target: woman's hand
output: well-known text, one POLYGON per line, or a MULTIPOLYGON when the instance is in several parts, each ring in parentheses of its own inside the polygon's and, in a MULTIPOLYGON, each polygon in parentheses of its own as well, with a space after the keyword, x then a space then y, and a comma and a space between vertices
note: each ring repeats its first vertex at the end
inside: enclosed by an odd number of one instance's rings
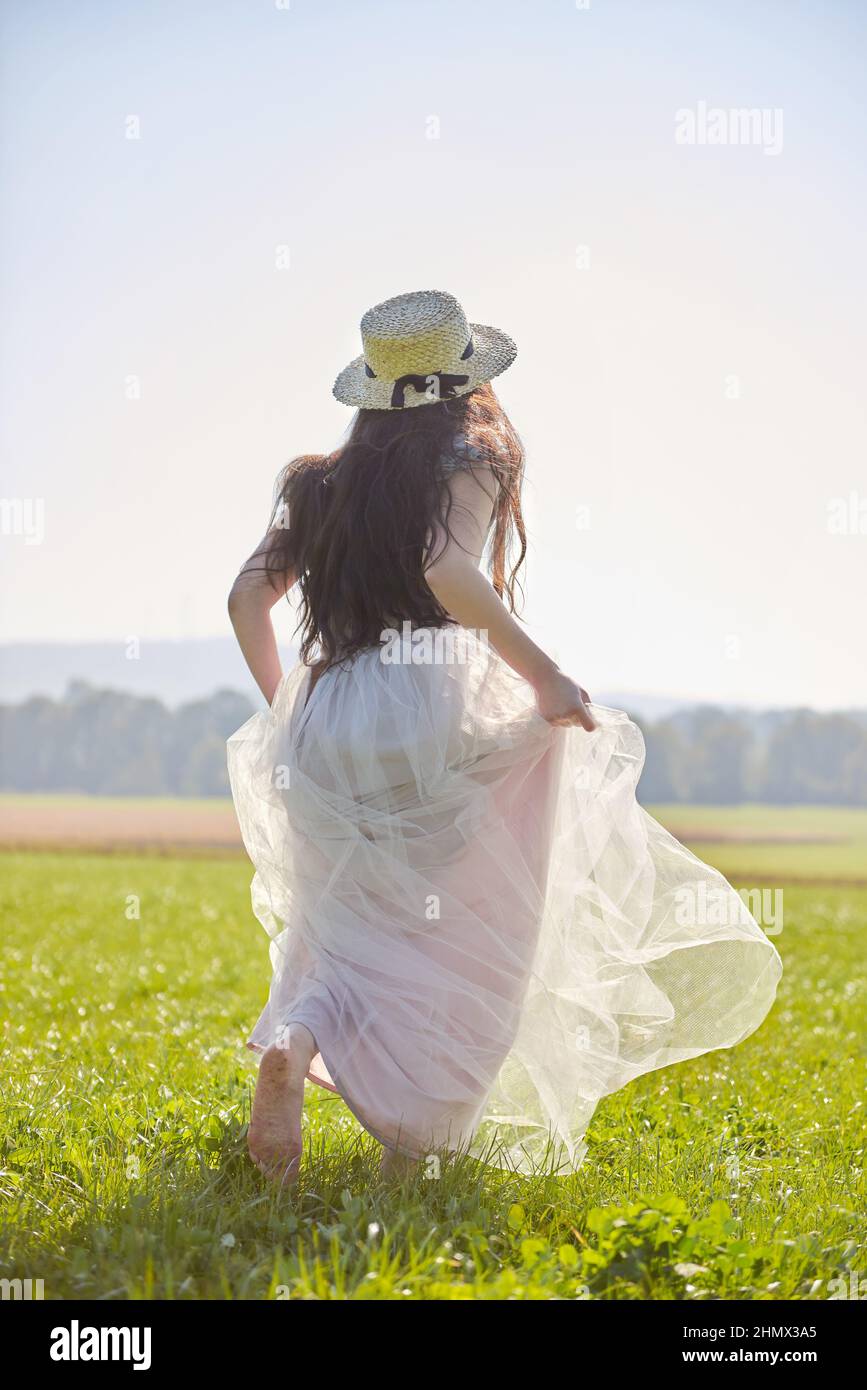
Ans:
POLYGON ((587 706, 592 703, 589 694, 574 681, 559 670, 554 670, 535 683, 538 712, 551 724, 562 727, 579 725, 588 731, 594 731, 597 726, 587 706))

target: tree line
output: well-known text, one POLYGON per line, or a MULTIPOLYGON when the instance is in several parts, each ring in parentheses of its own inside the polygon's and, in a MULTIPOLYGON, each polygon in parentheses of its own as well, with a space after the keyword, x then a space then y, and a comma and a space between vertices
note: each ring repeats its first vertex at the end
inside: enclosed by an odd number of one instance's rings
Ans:
MULTIPOLYGON (((169 708, 162 701, 73 682, 61 700, 35 696, 17 704, 0 705, 0 786, 4 791, 73 792, 107 795, 168 795, 214 797, 227 795, 226 740, 253 712, 253 705, 243 694, 223 689, 208 698, 169 708)), ((820 713, 806 709, 757 713, 698 706, 653 722, 638 719, 646 739, 647 759, 639 790, 642 801, 729 804, 744 802, 867 805, 867 712, 820 713)))

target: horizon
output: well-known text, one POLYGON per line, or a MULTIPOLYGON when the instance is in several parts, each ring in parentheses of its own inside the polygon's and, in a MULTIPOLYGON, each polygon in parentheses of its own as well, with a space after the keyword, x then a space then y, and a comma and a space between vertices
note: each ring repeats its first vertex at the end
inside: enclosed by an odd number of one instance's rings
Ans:
MULTIPOLYGON (((92 688, 155 698, 172 707, 226 690, 245 695, 264 706, 264 701, 242 661, 233 637, 220 634, 215 636, 146 639, 139 657, 131 662, 123 652, 123 643, 65 641, 0 643, 0 704, 16 704, 41 696, 57 700, 63 699, 70 685, 79 682, 92 688), (157 673, 149 684, 139 663, 148 648, 161 650, 150 655, 166 656, 165 649, 184 650, 217 645, 224 649, 228 665, 238 671, 238 678, 191 679, 187 694, 170 694, 170 688, 184 686, 184 675, 176 669, 170 675, 157 673), (79 654, 83 651, 95 659, 95 669, 83 669, 77 654, 65 668, 41 677, 13 671, 11 664, 18 652, 28 650, 42 658, 66 652, 79 654), (117 662, 118 675, 106 677, 100 657, 117 662), (129 676, 132 669, 139 673, 135 680, 129 676)), ((769 704, 728 701, 707 695, 641 688, 620 689, 600 687, 595 704, 631 707, 647 719, 664 719, 671 712, 711 706, 728 712, 758 715, 808 710, 820 714, 867 714, 867 700, 861 705, 769 704)), ((297 648, 281 643, 281 650, 287 664, 297 658, 297 648)))

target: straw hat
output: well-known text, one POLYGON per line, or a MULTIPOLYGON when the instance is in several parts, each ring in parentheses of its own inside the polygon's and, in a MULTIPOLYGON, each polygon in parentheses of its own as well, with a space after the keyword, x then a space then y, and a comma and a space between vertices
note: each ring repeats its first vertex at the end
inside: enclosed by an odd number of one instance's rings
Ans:
POLYGON ((514 360, 518 349, 506 334, 492 327, 468 323, 462 307, 452 295, 441 291, 418 291, 391 298, 366 311, 360 323, 364 353, 345 368, 334 383, 333 394, 341 402, 354 407, 387 410, 419 406, 468 393, 504 371, 514 360))

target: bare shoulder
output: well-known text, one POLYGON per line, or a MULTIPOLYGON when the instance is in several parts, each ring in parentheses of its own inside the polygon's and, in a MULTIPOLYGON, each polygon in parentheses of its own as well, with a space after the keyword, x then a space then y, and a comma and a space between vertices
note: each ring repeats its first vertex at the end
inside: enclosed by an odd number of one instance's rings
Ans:
POLYGON ((466 436, 462 434, 456 437, 448 452, 441 457, 440 470, 443 480, 447 482, 453 499, 471 503, 480 489, 491 503, 496 499, 499 483, 488 456, 466 436))

